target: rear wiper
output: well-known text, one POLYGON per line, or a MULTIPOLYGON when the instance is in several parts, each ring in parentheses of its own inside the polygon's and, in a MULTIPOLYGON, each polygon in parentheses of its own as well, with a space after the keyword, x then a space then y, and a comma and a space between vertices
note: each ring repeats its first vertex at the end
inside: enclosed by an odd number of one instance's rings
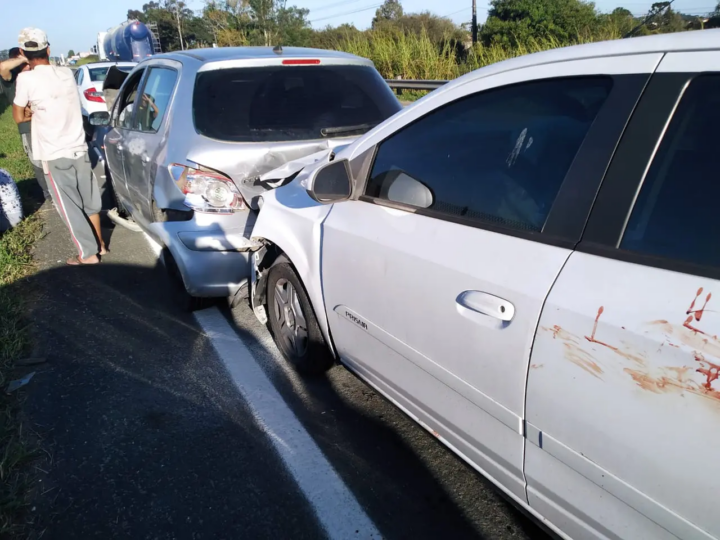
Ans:
POLYGON ((323 137, 358 131, 367 131, 377 125, 377 123, 366 123, 368 124, 363 124, 351 126, 331 127, 323 128, 319 131, 323 137))

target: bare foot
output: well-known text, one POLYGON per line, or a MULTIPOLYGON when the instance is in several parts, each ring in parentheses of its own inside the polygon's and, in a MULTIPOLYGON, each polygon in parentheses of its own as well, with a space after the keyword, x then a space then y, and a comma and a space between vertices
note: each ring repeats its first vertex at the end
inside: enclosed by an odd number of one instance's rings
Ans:
POLYGON ((96 255, 83 259, 78 255, 67 260, 66 263, 69 265, 73 266, 88 265, 99 264, 101 259, 96 255))
POLYGON ((109 252, 109 251, 104 244, 103 244, 100 249, 99 254, 101 256, 107 255, 109 252))

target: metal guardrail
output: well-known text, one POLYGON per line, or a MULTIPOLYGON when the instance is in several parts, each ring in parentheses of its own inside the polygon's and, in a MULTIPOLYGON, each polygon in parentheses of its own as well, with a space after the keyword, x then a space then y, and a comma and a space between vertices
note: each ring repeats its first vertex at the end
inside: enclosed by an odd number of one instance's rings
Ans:
POLYGON ((446 80, 421 80, 399 79, 386 79, 387 84, 394 90, 396 90, 398 94, 402 94, 402 90, 417 90, 432 91, 450 82, 446 80))

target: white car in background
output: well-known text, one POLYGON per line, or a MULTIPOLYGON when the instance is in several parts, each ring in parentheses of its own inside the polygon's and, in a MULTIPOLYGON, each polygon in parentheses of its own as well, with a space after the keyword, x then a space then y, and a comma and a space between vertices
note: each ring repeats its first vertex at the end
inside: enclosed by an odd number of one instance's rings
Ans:
POLYGON ((121 71, 130 72, 135 67, 136 63, 130 62, 99 62, 82 65, 75 70, 75 78, 77 83, 81 106, 81 110, 84 122, 87 130, 89 126, 88 119, 89 115, 94 112, 107 112, 107 108, 103 93, 104 81, 110 67, 117 66, 121 71))
POLYGON ((559 49, 499 62, 457 79, 400 112, 344 148, 266 174, 266 181, 293 181, 265 194, 251 237, 264 246, 256 252, 251 294, 253 309, 270 327, 283 357, 305 371, 319 372, 339 360, 499 487, 512 500, 565 539, 720 539, 718 511, 720 388, 720 264, 716 133, 720 123, 720 29, 620 40, 559 49))

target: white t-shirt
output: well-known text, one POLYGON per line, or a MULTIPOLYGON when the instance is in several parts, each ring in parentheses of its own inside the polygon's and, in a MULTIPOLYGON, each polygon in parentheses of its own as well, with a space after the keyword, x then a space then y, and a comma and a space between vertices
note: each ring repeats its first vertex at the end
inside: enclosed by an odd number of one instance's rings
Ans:
POLYGON ((74 158, 78 152, 87 151, 79 97, 76 82, 72 72, 69 68, 46 65, 38 65, 33 70, 20 73, 16 82, 15 106, 25 107, 30 104, 33 112, 32 119, 32 148, 35 159, 42 161, 50 161, 61 158, 74 158))

